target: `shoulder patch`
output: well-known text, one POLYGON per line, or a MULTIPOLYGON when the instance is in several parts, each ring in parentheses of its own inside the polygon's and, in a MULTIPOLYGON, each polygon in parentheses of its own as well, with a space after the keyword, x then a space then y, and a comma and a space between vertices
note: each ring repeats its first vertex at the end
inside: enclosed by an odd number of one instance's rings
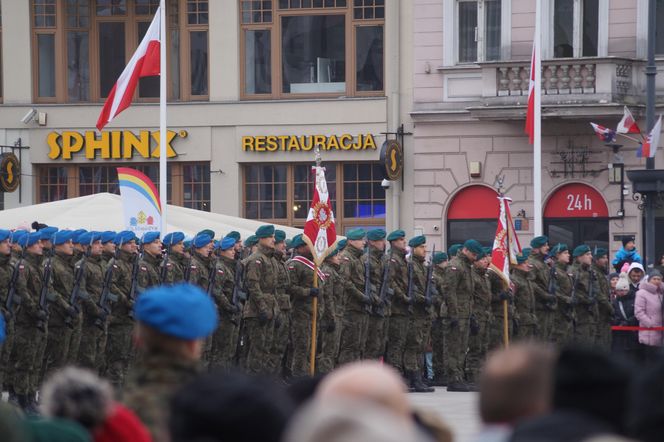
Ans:
POLYGON ((457 270, 457 268, 453 266, 450 266, 449 269, 455 271, 457 270))
POLYGON ((147 267, 145 266, 141 266, 140 270, 146 272, 147 272, 147 267))
POLYGON ((288 268, 290 270, 295 270, 295 266, 291 265, 289 265, 288 268))
POLYGON ((390 261, 396 263, 396 260, 393 258, 391 258, 390 261))
POLYGON ((19 271, 23 271, 25 268, 26 267, 22 264, 18 266, 19 270, 19 271))
POLYGON ((350 259, 348 257, 344 256, 343 258, 345 261, 349 261, 350 259))
POLYGON ((222 269, 217 269, 217 273, 220 274, 222 274, 223 276, 224 272, 222 269))

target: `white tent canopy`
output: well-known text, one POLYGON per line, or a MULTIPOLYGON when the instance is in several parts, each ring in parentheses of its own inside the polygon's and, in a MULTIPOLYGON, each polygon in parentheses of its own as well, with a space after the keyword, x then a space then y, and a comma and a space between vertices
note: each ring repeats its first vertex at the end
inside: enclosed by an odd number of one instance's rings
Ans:
MULTIPOLYGON (((83 229, 99 231, 111 230, 116 231, 124 230, 122 199, 119 195, 107 193, 98 194, 0 211, 0 228, 7 229, 26 228, 30 231, 30 225, 35 221, 63 229, 83 229)), ((181 231, 188 235, 193 235, 204 229, 212 229, 216 234, 215 238, 220 238, 233 230, 240 232, 243 239, 253 234, 257 228, 266 223, 258 221, 202 211, 172 205, 168 205, 167 222, 167 232, 181 231)), ((290 238, 303 231, 295 228, 275 225, 276 228, 286 231, 288 237, 290 238)))

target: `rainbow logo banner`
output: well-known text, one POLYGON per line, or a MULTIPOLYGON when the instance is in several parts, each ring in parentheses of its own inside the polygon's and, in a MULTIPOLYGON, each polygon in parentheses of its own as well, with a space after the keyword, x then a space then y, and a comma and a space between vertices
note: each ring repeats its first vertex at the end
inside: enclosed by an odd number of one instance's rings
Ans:
POLYGON ((117 168, 120 192, 123 204, 124 217, 126 228, 135 232, 139 237, 144 233, 150 231, 159 231, 161 222, 161 208, 158 190, 152 180, 142 173, 134 169, 122 167, 117 168))

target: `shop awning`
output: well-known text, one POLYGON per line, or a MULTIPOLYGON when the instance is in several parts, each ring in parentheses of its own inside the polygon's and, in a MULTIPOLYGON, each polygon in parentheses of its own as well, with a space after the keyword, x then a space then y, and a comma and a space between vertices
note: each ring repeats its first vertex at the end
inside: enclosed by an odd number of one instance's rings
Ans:
MULTIPOLYGON (((0 211, 0 228, 7 229, 14 229, 20 227, 30 229, 30 225, 35 221, 63 229, 74 229, 81 228, 100 231, 109 230, 118 231, 124 229, 121 196, 108 193, 98 194, 0 211)), ((216 232, 217 239, 233 230, 240 232, 243 239, 253 234, 258 227, 264 222, 186 208, 172 205, 168 205, 168 232, 181 231, 188 235, 192 235, 204 229, 211 229, 216 232)), ((298 233, 302 233, 301 229, 277 225, 276 228, 286 231, 287 237, 291 238, 298 233)))

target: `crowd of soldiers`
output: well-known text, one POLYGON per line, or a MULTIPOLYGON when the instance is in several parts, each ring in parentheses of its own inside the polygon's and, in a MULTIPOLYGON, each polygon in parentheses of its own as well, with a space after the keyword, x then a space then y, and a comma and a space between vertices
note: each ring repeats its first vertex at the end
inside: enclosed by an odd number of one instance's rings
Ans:
POLYGON ((444 252, 427 253, 426 237, 416 236, 407 241, 405 231, 350 229, 319 267, 313 261, 307 240, 300 235, 286 241, 286 233, 266 224, 243 242, 236 231, 215 242, 215 232, 207 229, 188 239, 183 232, 170 232, 162 238, 159 232, 147 232, 140 239, 131 231, 114 232, 72 231, 38 224, 36 232, 0 230, 0 293, 5 294, 1 307, 9 330, 0 361, 1 383, 13 401, 26 410, 35 409, 37 388, 46 375, 61 367, 72 364, 92 369, 109 379, 120 395, 128 372, 136 357, 132 339, 134 302, 144 290, 154 286, 187 282, 199 286, 215 302, 220 325, 206 342, 203 360, 210 370, 240 367, 248 372, 294 378, 309 375, 313 314, 317 319, 316 373, 325 374, 341 364, 362 359, 384 360, 402 373, 412 391, 429 392, 432 384, 446 385, 449 391, 472 391, 487 351, 504 343, 506 330, 512 339, 537 339, 562 345, 572 341, 609 347, 612 310, 606 273, 608 251, 581 245, 571 251, 562 243, 550 248, 546 236, 535 237, 512 266, 509 283, 491 264, 492 250, 471 239, 444 252), (432 346, 434 380, 425 380, 425 353, 432 346))

